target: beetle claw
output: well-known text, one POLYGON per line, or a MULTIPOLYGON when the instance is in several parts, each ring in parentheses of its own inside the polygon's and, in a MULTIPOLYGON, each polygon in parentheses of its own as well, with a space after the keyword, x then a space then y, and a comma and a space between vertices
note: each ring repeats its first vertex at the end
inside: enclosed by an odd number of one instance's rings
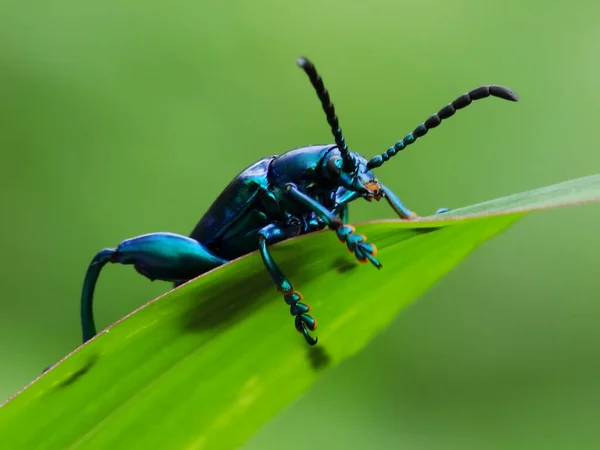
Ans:
POLYGON ((312 346, 316 345, 318 341, 318 337, 313 338, 310 334, 307 328, 307 326, 304 322, 300 321, 300 323, 298 327, 297 326, 298 331, 302 334, 308 344, 312 346))
POLYGON ((314 331, 317 327, 317 322, 312 317, 307 314, 300 314, 295 316, 295 327, 297 331, 303 335, 306 341, 310 346, 314 345, 318 342, 318 338, 314 338, 309 334, 309 330, 314 331))

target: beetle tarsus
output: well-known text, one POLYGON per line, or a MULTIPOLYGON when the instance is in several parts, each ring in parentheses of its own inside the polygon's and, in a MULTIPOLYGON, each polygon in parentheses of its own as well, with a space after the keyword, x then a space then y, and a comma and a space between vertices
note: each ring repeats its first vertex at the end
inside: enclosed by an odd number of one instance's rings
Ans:
POLYGON ((382 265, 376 257, 377 249, 375 245, 367 241, 366 236, 354 233, 354 228, 349 225, 343 225, 335 230, 339 240, 347 245, 348 250, 353 253, 359 262, 365 263, 368 261, 372 263, 376 268, 381 269, 382 265))
POLYGON ((311 309, 311 307, 299 301, 303 299, 302 295, 291 287, 291 292, 285 293, 284 295, 284 299, 290 306, 290 312, 293 317, 294 315, 294 322, 296 330, 303 335, 308 344, 313 345, 317 343, 318 339, 310 336, 308 330, 313 331, 317 328, 317 322, 311 315, 307 314, 311 309))

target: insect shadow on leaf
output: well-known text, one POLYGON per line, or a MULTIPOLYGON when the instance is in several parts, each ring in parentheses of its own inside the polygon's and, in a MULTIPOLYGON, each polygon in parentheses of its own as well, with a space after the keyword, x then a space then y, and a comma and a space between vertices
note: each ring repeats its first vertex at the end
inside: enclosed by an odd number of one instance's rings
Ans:
POLYGON ((340 273, 346 273, 351 271, 359 267, 355 262, 346 258, 339 257, 332 263, 332 268, 340 273))
POLYGON ((326 346, 312 346, 307 348, 307 355, 312 368, 315 370, 322 370, 328 367, 331 361, 331 357, 329 355, 326 350, 326 346))
POLYGON ((94 365, 95 365, 99 358, 98 354, 92 354, 81 368, 72 373, 64 380, 57 386, 60 388, 65 388, 73 384, 91 370, 94 365))
MULTIPOLYGON (((260 266, 255 265, 248 271, 239 273, 235 278, 231 278, 228 282, 212 286, 210 290, 200 290, 193 295, 196 306, 183 318, 183 328, 189 331, 201 331, 225 325, 232 326, 244 318, 271 302, 277 302, 279 297, 271 279, 260 266), (265 297, 269 298, 265 302, 265 297)), ((282 260, 282 266, 293 278, 297 273, 299 268, 310 263, 310 258, 294 253, 288 253, 288 260, 282 260)))

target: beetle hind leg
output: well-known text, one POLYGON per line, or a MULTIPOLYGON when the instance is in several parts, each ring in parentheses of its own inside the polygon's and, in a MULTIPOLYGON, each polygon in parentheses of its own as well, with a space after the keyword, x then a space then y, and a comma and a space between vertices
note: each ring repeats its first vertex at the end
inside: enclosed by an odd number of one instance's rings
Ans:
POLYGON ((315 345, 319 339, 311 337, 309 331, 314 331, 317 327, 317 321, 307 313, 311 310, 310 306, 305 303, 301 302, 303 298, 301 294, 295 290, 291 282, 287 279, 273 259, 267 244, 272 244, 297 235, 299 231, 298 227, 293 225, 279 224, 270 224, 259 231, 259 250, 266 268, 277 287, 279 291, 283 294, 285 302, 290 306, 290 313, 294 318, 294 324, 297 331, 302 334, 306 341, 310 345, 315 345))
POLYGON ((211 269, 223 264, 227 261, 217 256, 196 240, 183 236, 171 233, 152 233, 125 240, 115 249, 103 249, 95 256, 88 268, 84 281, 81 300, 81 316, 83 343, 92 338, 96 333, 96 329, 93 316, 93 297, 96 283, 102 268, 108 263, 119 263, 125 265, 133 265, 136 271, 151 280, 159 280, 175 282, 179 282, 191 279, 211 269))

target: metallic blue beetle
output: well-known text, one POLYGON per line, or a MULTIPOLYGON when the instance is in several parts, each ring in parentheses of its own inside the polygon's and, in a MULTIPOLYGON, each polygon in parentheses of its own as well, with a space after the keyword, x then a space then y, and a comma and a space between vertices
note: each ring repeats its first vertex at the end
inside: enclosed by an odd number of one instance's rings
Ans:
POLYGON ((509 89, 499 86, 483 86, 466 93, 431 116, 427 120, 385 152, 368 160, 359 154, 348 150, 335 111, 323 82, 312 63, 301 57, 297 62, 308 76, 320 100, 336 144, 304 147, 289 151, 281 155, 266 157, 242 171, 224 190, 196 226, 189 237, 168 233, 152 233, 123 241, 116 249, 103 249, 93 258, 85 277, 81 302, 81 316, 84 343, 96 334, 92 305, 94 288, 101 269, 107 263, 132 264, 138 272, 151 280, 157 279, 181 284, 233 259, 258 249, 268 272, 287 303, 294 318, 295 327, 312 346, 318 341, 308 333, 316 329, 316 322, 309 313, 311 307, 301 302, 302 297, 281 271, 271 256, 269 245, 327 227, 335 231, 336 235, 361 262, 370 261, 377 269, 382 267, 376 256, 376 247, 347 224, 349 202, 361 198, 371 201, 385 199, 400 218, 407 219, 416 218, 387 187, 376 178, 372 171, 446 119, 475 100, 493 96, 516 102, 519 97, 509 89))

